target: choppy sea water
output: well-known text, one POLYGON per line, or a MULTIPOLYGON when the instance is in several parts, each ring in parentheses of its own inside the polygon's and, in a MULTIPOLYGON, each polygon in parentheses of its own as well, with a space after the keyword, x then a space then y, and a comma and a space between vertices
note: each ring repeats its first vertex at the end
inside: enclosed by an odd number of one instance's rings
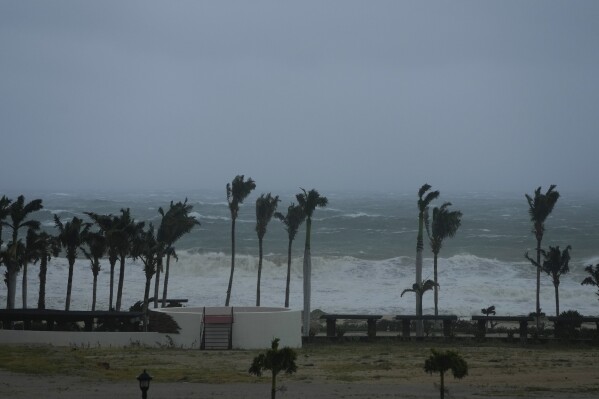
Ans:
MULTIPOLYGON (((321 193, 329 198, 329 207, 314 211, 312 248, 313 262, 312 289, 312 309, 321 309, 327 312, 354 312, 394 314, 414 312, 415 299, 413 294, 399 295, 414 282, 417 223, 416 194, 376 193, 321 193)), ((480 313, 482 307, 495 306, 499 314, 517 315, 535 311, 535 271, 524 257, 526 250, 534 256, 535 241, 527 212, 528 206, 523 194, 466 193, 443 194, 433 207, 450 200, 452 208, 463 211, 462 225, 455 238, 446 240, 439 258, 440 312, 467 316, 480 313)), ((189 298, 189 306, 212 306, 224 304, 230 268, 230 218, 224 192, 64 193, 25 193, 26 199, 43 198, 45 209, 33 215, 47 231, 54 232, 53 214, 65 220, 74 216, 85 217, 84 211, 117 214, 121 208, 130 208, 135 219, 159 224, 158 207, 167 208, 170 201, 188 200, 202 225, 176 243, 179 261, 172 264, 168 297, 189 298)), ((570 273, 562 277, 560 288, 560 310, 575 309, 586 315, 599 314, 599 302, 592 287, 581 285, 586 265, 599 263, 599 198, 587 198, 563 193, 547 223, 543 245, 572 245, 570 273)), ((242 206, 237 224, 237 255, 232 297, 232 306, 252 306, 255 302, 258 244, 255 229, 254 203, 259 191, 250 196, 242 206)), ((287 236, 280 221, 272 219, 264 242, 265 258, 261 289, 263 306, 283 306, 287 257, 287 236)), ((50 261, 47 285, 47 307, 64 308, 68 266, 64 257, 50 261)), ((91 307, 92 275, 88 261, 79 258, 75 267, 72 309, 87 310, 91 307)), ((291 307, 302 308, 302 257, 305 231, 302 226, 294 242, 291 284, 291 307)), ((141 264, 129 260, 127 264, 123 304, 129 306, 143 298, 144 278, 141 264)), ((554 314, 554 290, 549 276, 542 275, 541 306, 546 313, 554 314)), ((109 265, 105 260, 99 277, 98 308, 108 308, 109 265)), ((37 303, 38 265, 29 265, 28 300, 30 307, 37 303)), ((432 253, 426 244, 423 278, 432 278, 432 253)), ((282 213, 294 198, 293 193, 272 193, 281 195, 279 209, 282 213)), ((433 293, 426 293, 423 303, 425 313, 433 312, 433 293)), ((6 288, 0 289, 0 303, 6 302, 6 288)), ((17 307, 21 302, 20 283, 17 292, 17 307)), ((11 198, 21 193, 6 193, 11 198)))

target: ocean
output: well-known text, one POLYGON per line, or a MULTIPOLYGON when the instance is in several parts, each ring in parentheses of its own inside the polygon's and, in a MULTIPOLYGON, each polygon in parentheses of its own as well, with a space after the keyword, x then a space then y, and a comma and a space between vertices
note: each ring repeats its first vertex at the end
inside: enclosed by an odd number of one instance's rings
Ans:
MULTIPOLYGON (((402 314, 414 312, 415 298, 410 292, 400 298, 402 291, 414 283, 417 227, 417 193, 320 192, 330 200, 326 208, 316 210, 313 217, 312 248, 312 308, 328 312, 402 314)), ((494 305, 499 315, 527 314, 535 310, 535 270, 524 257, 525 251, 535 258, 535 242, 524 193, 514 194, 482 193, 443 194, 432 206, 438 206, 447 201, 463 213, 462 224, 456 236, 445 241, 439 259, 440 313, 467 316, 481 314, 481 308, 494 305)), ((57 214, 63 221, 75 217, 85 218, 85 211, 118 214, 121 208, 129 208, 136 220, 160 224, 158 207, 168 208, 170 201, 188 200, 201 224, 175 244, 179 260, 172 263, 169 284, 169 298, 189 298, 188 306, 224 306, 230 269, 230 217, 224 188, 220 191, 110 193, 106 192, 24 193, 27 199, 43 198, 44 209, 34 214, 33 218, 41 221, 44 230, 55 233, 53 218, 57 214)), ((560 287, 560 311, 574 309, 585 315, 599 315, 596 288, 579 284, 585 277, 584 266, 599 263, 599 198, 563 194, 547 221, 543 245, 572 246, 570 272, 562 277, 560 287)), ((258 242, 255 230, 255 201, 260 192, 255 190, 241 207, 236 229, 237 253, 231 304, 235 306, 253 306, 255 302, 258 256, 258 242)), ((265 262, 262 275, 261 302, 263 306, 283 306, 287 260, 287 235, 281 222, 273 218, 264 239, 265 262)), ((65 258, 59 257, 50 261, 47 282, 47 308, 64 309, 68 266, 65 258)), ((82 258, 76 262, 71 306, 72 310, 90 310, 92 298, 92 274, 87 260, 82 258)), ((298 309, 302 307, 302 260, 305 232, 303 225, 294 241, 292 268, 290 306, 298 309)), ((123 303, 127 307, 142 299, 145 279, 141 263, 129 260, 127 264, 123 303)), ((549 316, 555 313, 554 289, 550 277, 544 274, 541 278, 541 307, 549 316)), ((105 259, 98 281, 98 309, 108 309, 109 264, 105 259)), ((30 307, 37 305, 39 265, 29 265, 28 302, 30 307)), ((432 253, 425 238, 423 278, 433 278, 432 253)), ((280 193, 279 211, 283 213, 294 198, 294 192, 280 193)), ((433 294, 428 291, 423 300, 424 313, 433 313, 433 294)), ((6 288, 0 288, 0 303, 6 303, 6 288)), ((16 307, 21 305, 20 282, 17 288, 16 307)), ((12 199, 21 193, 5 193, 12 199)))

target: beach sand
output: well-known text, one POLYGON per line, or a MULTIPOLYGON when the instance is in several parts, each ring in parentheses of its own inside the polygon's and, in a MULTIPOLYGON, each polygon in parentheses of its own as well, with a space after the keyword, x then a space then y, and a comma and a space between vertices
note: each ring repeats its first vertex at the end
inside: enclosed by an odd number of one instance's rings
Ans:
MULTIPOLYGON (((438 340, 426 342, 400 342, 310 344, 298 351, 298 372, 292 376, 280 375, 278 385, 286 387, 286 391, 278 393, 277 398, 438 398, 439 376, 425 374, 422 367, 431 347, 456 350, 469 362, 469 375, 461 380, 446 377, 446 384, 451 398, 564 398, 587 399, 599 397, 599 347, 585 344, 571 345, 526 345, 491 343, 445 343, 438 340)), ((25 355, 7 355, 0 363, 0 397, 5 398, 132 398, 141 396, 135 377, 146 367, 154 378, 147 398, 264 398, 270 395, 269 377, 248 376, 247 371, 252 358, 260 351, 207 351, 171 349, 83 349, 82 348, 29 348, 25 355), (26 357, 45 370, 42 374, 20 373, 15 370, 25 370, 26 357), (43 359, 58 366, 49 374, 43 359)), ((0 351, 10 352, 13 348, 0 345, 0 351)))
MULTIPOLYGON (((0 371, 0 390, 3 398, 47 398, 78 399, 133 398, 142 396, 135 381, 127 382, 100 382, 66 376, 40 376, 0 371)), ((414 383, 378 383, 356 382, 348 383, 294 382, 282 381, 285 391, 278 392, 277 397, 287 399, 320 398, 324 399, 341 398, 439 398, 437 378, 430 377, 428 382, 414 383)), ((148 398, 166 398, 173 399, 196 398, 235 398, 262 399, 270 396, 270 385, 265 379, 258 383, 207 384, 199 383, 153 383, 148 393, 148 398)), ((493 397, 497 399, 520 398, 592 399, 597 397, 597 392, 572 392, 566 387, 550 390, 527 391, 522 389, 521 382, 512 382, 498 386, 493 386, 479 380, 484 386, 476 386, 466 382, 454 381, 448 377, 449 398, 493 397)))

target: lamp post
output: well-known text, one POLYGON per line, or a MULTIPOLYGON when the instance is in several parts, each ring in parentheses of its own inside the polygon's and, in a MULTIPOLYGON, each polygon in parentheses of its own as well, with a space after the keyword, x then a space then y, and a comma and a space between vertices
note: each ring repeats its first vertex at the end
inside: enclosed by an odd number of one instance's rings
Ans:
POLYGON ((152 377, 147 373, 145 369, 144 369, 143 373, 142 373, 136 378, 139 382, 139 386, 141 391, 142 391, 142 399, 147 399, 147 392, 149 388, 152 377))

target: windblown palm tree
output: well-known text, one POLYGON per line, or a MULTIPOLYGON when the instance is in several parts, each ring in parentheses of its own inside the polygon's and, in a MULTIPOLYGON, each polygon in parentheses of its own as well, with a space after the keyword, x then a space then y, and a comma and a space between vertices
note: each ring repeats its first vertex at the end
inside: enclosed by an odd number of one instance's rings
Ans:
POLYGON ((60 249, 60 244, 57 239, 57 238, 45 232, 40 232, 36 241, 36 254, 34 263, 40 262, 40 267, 38 275, 39 279, 38 309, 45 309, 45 295, 46 279, 48 262, 53 256, 55 257, 59 255, 60 249))
POLYGON ((457 352, 451 351, 440 352, 434 349, 431 349, 432 354, 429 358, 425 360, 424 371, 432 375, 434 373, 439 373, 440 377, 440 398, 444 399, 445 391, 444 377, 446 372, 450 370, 455 378, 460 379, 468 375, 468 367, 467 363, 457 352))
POLYGON ((328 198, 321 196, 314 188, 307 193, 305 189, 301 188, 302 192, 295 195, 301 209, 306 218, 306 236, 303 263, 303 290, 304 298, 303 321, 303 336, 309 336, 310 330, 310 314, 311 292, 311 260, 310 241, 311 235, 312 217, 314 210, 318 207, 326 207, 328 203, 328 198))
POLYGON ((23 228, 38 230, 40 226, 40 222, 35 220, 26 220, 30 214, 43 208, 41 199, 33 200, 26 204, 23 194, 16 201, 11 203, 9 209, 9 217, 10 221, 3 221, 2 224, 8 227, 12 230, 12 240, 9 244, 7 253, 5 257, 5 263, 7 270, 7 283, 8 287, 7 304, 7 309, 14 309, 15 296, 16 292, 17 275, 21 266, 19 250, 19 242, 18 238, 19 230, 23 228))
POLYGON ((434 289, 438 287, 439 285, 433 281, 429 279, 419 284, 416 283, 412 285, 412 288, 406 289, 403 290, 400 296, 401 297, 408 292, 412 292, 416 294, 417 301, 420 305, 420 307, 418 315, 422 315, 422 300, 423 296, 426 292, 434 289))
POLYGON ((116 311, 121 311, 122 297, 124 282, 126 259, 130 254, 132 244, 135 237, 143 228, 145 224, 144 222, 136 222, 131 216, 129 207, 126 209, 121 209, 121 215, 118 219, 115 229, 111 233, 111 239, 114 239, 117 249, 118 256, 120 261, 119 278, 117 290, 116 305, 116 311))
POLYGON ((270 192, 266 195, 262 194, 256 201, 256 230, 259 242, 259 259, 257 283, 256 306, 260 306, 260 288, 262 268, 263 258, 263 239, 267 230, 267 226, 271 219, 277 207, 280 198, 277 196, 272 197, 270 192))
MULTIPOLYGON (((422 279, 423 253, 424 247, 423 237, 425 220, 429 205, 434 200, 440 195, 439 191, 428 192, 431 188, 431 186, 425 183, 418 191, 418 211, 419 209, 417 244, 416 263, 416 285, 422 285, 422 279)), ((422 306, 421 299, 417 295, 416 306, 416 314, 421 317, 422 314, 422 306)), ((416 321, 416 332, 418 337, 423 336, 423 325, 421 321, 416 321)))
POLYGON ((27 310, 28 283, 28 264, 36 261, 38 254, 38 243, 39 235, 32 229, 28 229, 26 237, 25 244, 21 258, 22 278, 22 308, 27 310))
POLYGON ((150 224, 147 231, 139 230, 133 239, 131 249, 132 256, 136 259, 140 259, 144 266, 144 271, 146 279, 144 293, 143 310, 144 314, 143 327, 144 331, 147 331, 148 325, 148 309, 149 295, 152 277, 154 276, 158 264, 158 260, 162 253, 161 247, 165 244, 158 242, 154 234, 154 228, 152 224, 150 224))
POLYGON ((299 229, 299 228, 305 219, 305 215, 301 206, 292 203, 288 208, 285 216, 279 212, 274 213, 275 217, 282 221, 288 234, 288 253, 287 272, 285 298, 285 307, 288 308, 289 306, 290 284, 292 244, 299 229))
POLYGON ((65 305, 65 310, 69 311, 70 307, 74 266, 77 256, 77 251, 83 244, 90 225, 77 217, 75 217, 70 221, 68 221, 63 224, 60 220, 57 215, 54 215, 55 224, 59 231, 59 233, 57 237, 63 247, 66 251, 66 255, 69 265, 69 270, 67 284, 67 291, 65 305))
POLYGON ((244 181, 244 175, 238 175, 233 179, 232 183, 226 185, 227 200, 231 216, 231 241, 232 245, 231 262, 231 269, 226 298, 225 306, 229 306, 235 267, 235 224, 238 216, 239 206, 251 192, 255 189, 256 185, 254 181, 250 178, 246 181, 244 181))
POLYGON ((271 371, 271 399, 276 399, 277 384, 276 379, 278 374, 283 371, 287 374, 291 374, 297 371, 297 366, 295 362, 297 358, 297 354, 293 349, 286 347, 279 349, 279 338, 274 338, 271 344, 271 348, 264 354, 260 354, 254 358, 251 366, 248 371, 249 373, 260 377, 264 371, 268 370, 271 371))
POLYGON ((162 217, 161 223, 157 233, 157 240, 165 244, 161 247, 162 251, 157 258, 159 258, 156 275, 155 294, 155 299, 157 296, 157 290, 159 282, 159 267, 162 261, 162 252, 166 252, 166 267, 164 277, 164 281, 162 303, 162 307, 166 306, 170 265, 170 259, 174 251, 174 243, 184 235, 190 232, 193 227, 200 224, 195 217, 188 214, 193 210, 193 206, 187 203, 187 199, 183 202, 178 202, 175 204, 171 201, 169 209, 166 213, 159 207, 159 212, 162 217))
POLYGON ((10 205, 12 202, 12 200, 3 195, 0 199, 0 246, 1 248, 3 242, 2 235, 4 223, 4 220, 9 216, 10 212, 10 205))
POLYGON ((118 224, 120 220, 119 216, 107 215, 102 215, 91 212, 86 212, 87 215, 97 224, 100 229, 100 232, 104 234, 106 241, 108 258, 110 266, 109 300, 109 310, 113 310, 114 296, 114 275, 116 263, 118 259, 119 240, 120 236, 118 232, 118 224))
MULTIPOLYGON (((593 265, 589 265, 583 270, 589 274, 581 283, 581 285, 589 285, 597 287, 599 287, 599 264, 598 264, 593 267, 593 265)), ((599 298, 599 288, 596 294, 599 298)))
MULTIPOLYGON (((537 255, 536 260, 537 264, 541 264, 541 244, 545 229, 544 225, 545 221, 552 211, 560 195, 555 189, 556 185, 551 185, 545 194, 541 193, 541 187, 539 186, 534 193, 534 197, 525 194, 529 207, 529 211, 530 219, 533 224, 533 232, 537 241, 537 245, 536 249, 537 255)), ((536 294, 536 299, 537 329, 540 329, 540 315, 541 311, 540 298, 540 277, 541 269, 537 267, 536 294)))
MULTIPOLYGON (((452 204, 448 202, 439 207, 433 208, 433 213, 432 222, 429 229, 427 223, 427 228, 431 249, 434 255, 434 281, 436 285, 438 282, 438 255, 442 247, 443 242, 446 238, 450 238, 454 236, 460 226, 462 214, 460 211, 449 211, 447 208, 452 204)), ((438 291, 437 286, 435 286, 434 293, 434 299, 435 315, 438 315, 438 291)))
POLYGON ((90 265, 93 276, 92 305, 91 311, 96 311, 97 283, 98 275, 101 269, 100 260, 105 254, 107 250, 107 241, 105 235, 101 232, 94 232, 86 234, 85 243, 87 244, 88 250, 84 247, 82 249, 83 253, 90 262, 90 265))
POLYGON ((570 251, 571 247, 568 245, 563 252, 559 250, 559 246, 553 247, 549 246, 549 251, 540 250, 545 260, 540 264, 526 254, 526 258, 538 269, 543 271, 549 275, 552 279, 555 291, 556 311, 556 316, 559 316, 559 287, 561 275, 565 274, 569 272, 570 251))

